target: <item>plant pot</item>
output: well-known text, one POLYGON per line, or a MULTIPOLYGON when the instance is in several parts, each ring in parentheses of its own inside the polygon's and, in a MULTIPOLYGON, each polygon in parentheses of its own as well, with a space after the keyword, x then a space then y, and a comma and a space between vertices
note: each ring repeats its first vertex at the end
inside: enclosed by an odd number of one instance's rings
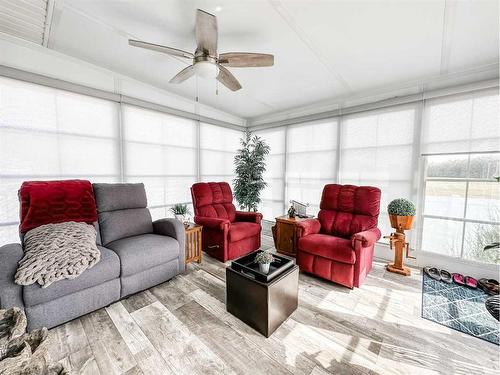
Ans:
POLYGON ((185 216, 183 215, 177 214, 173 215, 175 216, 175 218, 183 223, 184 223, 185 219, 185 216))
POLYGON ((391 224, 391 227, 397 230, 409 230, 412 228, 414 216, 407 216, 389 215, 390 220, 391 224))
POLYGON ((260 272, 265 273, 263 274, 267 274, 269 273, 270 263, 259 263, 259 268, 260 272))

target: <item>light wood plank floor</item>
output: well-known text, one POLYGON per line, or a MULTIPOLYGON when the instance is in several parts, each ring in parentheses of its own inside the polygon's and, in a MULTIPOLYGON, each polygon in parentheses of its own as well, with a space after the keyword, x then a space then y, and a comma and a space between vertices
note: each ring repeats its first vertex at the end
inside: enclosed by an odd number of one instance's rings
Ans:
MULTIPOLYGON (((418 270, 413 270, 413 276, 404 278, 384 271, 383 263, 377 263, 362 288, 350 290, 308 275, 300 274, 299 297, 299 308, 269 339, 265 338, 225 311, 225 265, 206 256, 201 264, 190 264, 185 274, 176 277, 170 281, 50 330, 52 357, 64 364, 74 374, 324 374, 499 374, 499 347, 447 328, 421 318, 421 276, 418 270)), ((263 248, 272 248, 272 237, 263 234, 263 248)))

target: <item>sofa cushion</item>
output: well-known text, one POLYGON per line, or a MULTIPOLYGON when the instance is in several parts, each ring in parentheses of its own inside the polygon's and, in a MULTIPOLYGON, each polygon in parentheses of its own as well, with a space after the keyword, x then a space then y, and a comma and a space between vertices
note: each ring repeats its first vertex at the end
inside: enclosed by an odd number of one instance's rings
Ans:
POLYGON ((125 238, 110 243, 106 246, 113 250, 119 256, 121 265, 121 277, 126 277, 151 268, 160 264, 169 262, 179 256, 179 243, 171 237, 153 234, 145 234, 141 235, 125 238))
POLYGON ((92 187, 89 181, 83 180, 64 180, 60 181, 24 181, 18 193, 20 202, 20 215, 21 217, 20 232, 25 233, 29 230, 45 224, 52 224, 70 221, 83 222, 90 224, 94 223, 97 219, 96 204, 92 187))
POLYGON ((75 279, 66 279, 58 281, 46 288, 42 288, 38 283, 23 287, 23 295, 25 306, 32 306, 49 301, 101 284, 105 282, 119 277, 120 273, 120 260, 116 253, 102 246, 97 246, 101 254, 100 261, 91 268, 86 270, 75 279))
POLYGON ((137 208, 143 208, 147 207, 147 199, 144 184, 140 183, 93 183, 93 187, 96 201, 97 209, 99 213, 103 212, 137 208))
POLYGON ((250 237, 256 236, 260 234, 261 226, 260 224, 249 222, 232 222, 229 231, 229 241, 234 242, 250 237))
POLYGON ((123 238, 146 234, 153 232, 153 226, 150 211, 146 208, 139 208, 135 209, 131 209, 112 211, 99 213, 99 224, 102 244, 106 246, 109 243, 123 238))
POLYGON ((325 234, 313 234, 300 238, 298 242, 299 251, 304 251, 308 253, 339 262, 351 264, 355 264, 355 253, 350 240, 325 234))

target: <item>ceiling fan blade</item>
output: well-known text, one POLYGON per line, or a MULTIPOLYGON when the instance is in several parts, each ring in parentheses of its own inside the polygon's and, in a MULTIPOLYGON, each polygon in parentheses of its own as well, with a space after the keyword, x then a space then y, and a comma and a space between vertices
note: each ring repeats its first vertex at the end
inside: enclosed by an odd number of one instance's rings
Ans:
POLYGON ((218 65, 219 69, 219 73, 216 79, 228 88, 233 91, 236 91, 242 88, 242 87, 238 81, 229 70, 224 67, 220 65, 218 65))
POLYGON ((170 83, 176 84, 184 82, 186 80, 195 74, 195 71, 193 65, 187 67, 182 70, 172 78, 169 82, 170 83))
POLYGON ((193 59, 195 57, 192 53, 177 49, 161 45, 135 40, 129 39, 129 45, 147 49, 171 55, 176 56, 193 59))
POLYGON ((217 45, 218 33, 217 20, 216 16, 199 9, 197 9, 196 18, 196 30, 197 52, 202 52, 209 55, 213 57, 217 57, 217 45))
POLYGON ((218 63, 226 66, 233 67, 262 67, 273 66, 274 62, 274 56, 270 54, 253 53, 237 52, 230 52, 228 53, 224 53, 219 55, 218 63))

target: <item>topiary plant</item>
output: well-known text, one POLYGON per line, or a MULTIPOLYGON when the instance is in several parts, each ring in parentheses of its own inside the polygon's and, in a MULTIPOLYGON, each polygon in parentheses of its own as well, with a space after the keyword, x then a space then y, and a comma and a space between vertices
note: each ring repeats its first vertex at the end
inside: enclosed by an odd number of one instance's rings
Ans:
POLYGON ((414 216, 416 211, 415 205, 410 201, 404 198, 397 198, 399 199, 395 199, 389 203, 388 208, 388 212, 390 215, 403 216, 414 216))
POLYGON ((260 251, 255 257, 255 262, 259 264, 269 264, 273 262, 274 258, 272 254, 268 251, 260 251))

